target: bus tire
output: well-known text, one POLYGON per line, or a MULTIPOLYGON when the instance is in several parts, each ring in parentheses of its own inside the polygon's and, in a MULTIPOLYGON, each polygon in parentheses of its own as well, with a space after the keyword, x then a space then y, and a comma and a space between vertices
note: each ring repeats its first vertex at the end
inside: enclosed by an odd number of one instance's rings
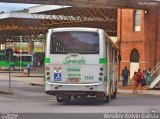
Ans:
POLYGON ((112 88, 110 83, 109 93, 105 98, 105 103, 110 103, 111 99, 111 88, 112 88))
POLYGON ((117 93, 117 89, 116 87, 115 91, 112 96, 112 99, 116 99, 117 93))
POLYGON ((66 95, 64 99, 64 103, 68 104, 71 103, 71 95, 66 95))
POLYGON ((115 87, 116 85, 115 90, 115 91, 112 96, 112 99, 116 99, 117 93, 117 81, 115 87))
POLYGON ((111 99, 111 96, 109 95, 107 95, 105 99, 105 103, 110 103, 111 99))
POLYGON ((57 95, 56 98, 57 96, 57 102, 59 102, 59 103, 64 101, 64 99, 60 96, 57 95))

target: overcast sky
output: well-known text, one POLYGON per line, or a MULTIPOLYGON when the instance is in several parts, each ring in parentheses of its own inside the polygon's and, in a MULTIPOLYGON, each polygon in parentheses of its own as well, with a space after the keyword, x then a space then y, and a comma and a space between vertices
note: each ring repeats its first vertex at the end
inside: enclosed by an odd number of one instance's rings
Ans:
POLYGON ((0 13, 2 11, 7 12, 19 10, 24 10, 22 9, 32 7, 35 6, 39 6, 36 4, 25 4, 11 3, 6 3, 0 2, 0 13))

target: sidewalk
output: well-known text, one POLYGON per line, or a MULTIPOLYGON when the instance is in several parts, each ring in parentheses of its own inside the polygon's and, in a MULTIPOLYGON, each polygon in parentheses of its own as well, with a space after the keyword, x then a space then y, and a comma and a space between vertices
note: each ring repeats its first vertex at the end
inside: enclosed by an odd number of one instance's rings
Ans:
POLYGON ((120 94, 124 94, 139 95, 145 95, 156 96, 160 96, 160 90, 150 90, 149 91, 148 86, 143 86, 142 91, 142 93, 140 93, 140 86, 138 86, 138 93, 134 94, 133 91, 133 84, 129 83, 127 87, 123 87, 122 84, 122 82, 118 82, 118 93, 120 94))
POLYGON ((134 95, 142 95, 155 96, 160 96, 160 90, 142 90, 142 92, 141 94, 138 90, 138 93, 134 94, 133 91, 134 90, 127 89, 123 90, 125 89, 118 89, 118 93, 121 94, 134 95))

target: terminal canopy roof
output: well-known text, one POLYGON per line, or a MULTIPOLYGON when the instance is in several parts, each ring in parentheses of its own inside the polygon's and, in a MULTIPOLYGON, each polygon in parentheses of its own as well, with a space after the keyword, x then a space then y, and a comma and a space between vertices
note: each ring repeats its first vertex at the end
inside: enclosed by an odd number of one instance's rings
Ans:
MULTIPOLYGON (((0 40, 6 40, 8 37, 33 35, 44 34, 48 31, 47 30, 51 28, 62 27, 76 26, 81 27, 92 27, 105 29, 109 35, 114 36, 118 35, 117 34, 117 11, 116 9, 98 8, 83 8, 65 7, 67 8, 53 10, 43 11, 37 12, 33 14, 25 13, 6 13, 0 14, 0 34, 1 38, 0 40)), ((35 9, 41 9, 41 7, 46 7, 48 6, 40 6, 40 7, 32 8, 32 10, 35 9)))
POLYGON ((35 34, 40 34, 46 32, 44 28, 39 24, 47 21, 47 19, 43 17, 45 16, 39 15, 39 17, 37 17, 37 15, 30 14, 26 13, 2 13, 4 14, 0 14, 0 32, 1 40, 0 38, 1 42, 2 40, 6 40, 6 38, 16 36, 21 36, 35 34), (37 21, 37 18, 39 20, 37 21), (39 22, 38 21, 41 21, 39 22))
POLYGON ((97 8, 79 7, 75 7, 63 6, 62 8, 58 9, 54 9, 49 5, 41 5, 43 6, 34 7, 29 9, 29 13, 35 14, 34 13, 38 14, 42 14, 47 15, 51 17, 54 15, 58 17, 63 17, 64 21, 65 19, 66 21, 61 23, 63 27, 64 26, 74 26, 85 27, 89 27, 100 28, 105 29, 108 34, 108 35, 112 36, 116 36, 117 34, 117 9, 113 8, 97 8))
POLYGON ((126 8, 130 8, 139 9, 137 8, 143 9, 154 6, 160 5, 160 1, 158 0, 0 0, 0 2, 21 3, 39 4, 58 5, 65 5, 77 7, 95 7, 100 8, 113 7, 126 8))

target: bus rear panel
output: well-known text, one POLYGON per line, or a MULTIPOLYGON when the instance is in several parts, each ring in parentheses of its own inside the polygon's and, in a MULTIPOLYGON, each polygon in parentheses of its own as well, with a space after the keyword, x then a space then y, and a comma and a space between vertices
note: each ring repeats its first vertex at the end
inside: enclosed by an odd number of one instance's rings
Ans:
POLYGON ((60 28, 56 29, 50 30, 47 37, 47 41, 45 61, 45 90, 47 94, 53 95, 57 95, 57 97, 58 103, 62 98, 62 101, 67 98, 68 100, 71 95, 78 97, 76 96, 81 96, 85 97, 90 96, 96 96, 100 95, 104 96, 108 95, 107 80, 107 60, 104 33, 104 31, 99 29, 85 28, 60 28))

